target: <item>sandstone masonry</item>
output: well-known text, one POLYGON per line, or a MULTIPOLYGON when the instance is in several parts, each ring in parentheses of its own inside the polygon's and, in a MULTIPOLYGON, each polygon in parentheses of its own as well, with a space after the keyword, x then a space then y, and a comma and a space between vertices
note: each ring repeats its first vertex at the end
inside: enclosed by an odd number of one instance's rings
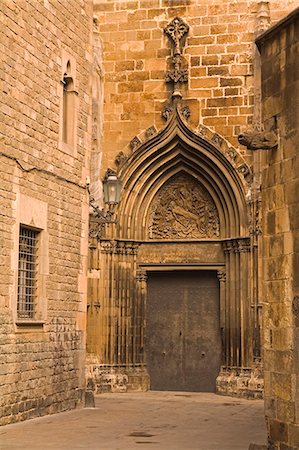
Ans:
POLYGON ((89 168, 91 136, 91 104, 90 87, 92 8, 89 1, 35 1, 3 0, 0 5, 1 23, 0 112, 1 116, 0 135, 1 148, 0 195, 1 202, 0 231, 0 425, 75 407, 80 402, 85 385, 84 371, 88 210, 88 199, 85 186, 89 168), (37 267, 38 277, 36 307, 40 312, 31 319, 21 320, 17 312, 18 256, 19 225, 36 228, 39 234, 37 267), (63 137, 64 91, 65 75, 67 71, 73 85, 74 114, 70 128, 76 123, 71 145, 65 143, 63 137))

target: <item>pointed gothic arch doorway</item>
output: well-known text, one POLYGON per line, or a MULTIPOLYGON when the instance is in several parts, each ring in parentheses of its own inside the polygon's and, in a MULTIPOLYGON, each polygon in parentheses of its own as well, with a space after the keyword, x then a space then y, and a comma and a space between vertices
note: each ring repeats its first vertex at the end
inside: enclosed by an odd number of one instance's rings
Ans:
MULTIPOLYGON (((252 244, 249 232, 249 219, 246 201, 251 183, 250 170, 238 152, 227 145, 223 139, 202 127, 201 133, 191 131, 182 114, 179 106, 175 106, 164 129, 152 135, 143 142, 136 138, 132 155, 124 158, 118 172, 123 184, 122 198, 117 211, 118 224, 106 229, 106 236, 94 247, 101 275, 94 290, 100 298, 100 308, 92 304, 89 311, 89 332, 88 351, 96 357, 96 362, 91 365, 99 390, 148 389, 150 383, 147 367, 147 358, 152 350, 146 347, 146 339, 150 331, 150 320, 146 314, 149 299, 151 302, 153 273, 164 268, 189 271, 190 276, 200 269, 209 276, 213 274, 217 289, 218 307, 213 306, 212 328, 215 332, 215 341, 221 360, 217 360, 217 370, 207 363, 209 370, 218 372, 216 387, 217 392, 229 393, 232 384, 236 385, 235 375, 247 373, 249 377, 253 361, 253 333, 255 325, 252 306, 252 283, 249 274, 253 274, 252 261, 252 244)), ((204 326, 196 322, 191 332, 190 348, 195 354, 189 362, 198 363, 202 357, 197 355, 197 331, 204 326)), ((205 303, 203 298, 193 308, 186 306, 189 316, 201 316, 195 308, 205 303)), ((171 309, 164 309, 161 313, 165 325, 171 309)), ((163 354, 163 339, 154 349, 163 354)), ((192 378, 199 380, 201 371, 198 366, 192 378)), ((197 389, 215 389, 198 384, 197 389)), ((190 388, 195 389, 194 383, 190 388)))

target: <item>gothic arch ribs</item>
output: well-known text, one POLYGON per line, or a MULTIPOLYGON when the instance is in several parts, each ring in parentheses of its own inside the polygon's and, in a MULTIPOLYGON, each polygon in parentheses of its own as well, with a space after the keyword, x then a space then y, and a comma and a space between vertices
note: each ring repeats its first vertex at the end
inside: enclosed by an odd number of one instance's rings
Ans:
POLYGON ((102 339, 106 342, 106 352, 102 362, 106 371, 109 364, 113 373, 117 371, 126 377, 126 384, 132 389, 137 382, 137 389, 148 387, 148 382, 144 354, 144 337, 146 333, 145 308, 147 297, 147 266, 171 268, 175 266, 200 270, 214 270, 220 285, 220 323, 223 352, 222 369, 217 381, 217 388, 220 393, 229 393, 233 367, 237 369, 238 374, 253 364, 251 299, 252 295, 252 247, 246 198, 250 196, 252 180, 251 170, 239 153, 220 136, 201 126, 194 132, 187 123, 188 116, 179 103, 174 102, 167 110, 165 127, 159 131, 152 128, 143 136, 136 136, 131 142, 131 155, 121 154, 118 159, 118 175, 123 181, 122 197, 116 212, 118 224, 109 230, 101 248, 103 263, 104 308, 100 312, 103 324, 110 316, 109 327, 104 330, 102 339), (123 355, 119 368, 119 355, 123 355))

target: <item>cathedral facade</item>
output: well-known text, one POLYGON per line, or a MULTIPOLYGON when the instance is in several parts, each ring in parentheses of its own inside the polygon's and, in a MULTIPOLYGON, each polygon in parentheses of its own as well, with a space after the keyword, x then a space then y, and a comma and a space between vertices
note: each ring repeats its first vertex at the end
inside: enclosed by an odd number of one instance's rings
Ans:
POLYGON ((1 99, 2 128, 1 133, 1 263, 0 292, 1 330, 2 424, 75 407, 82 402, 86 385, 96 393, 153 390, 200 391, 249 398, 265 398, 265 411, 269 435, 269 449, 298 449, 298 288, 297 271, 298 162, 296 151, 298 128, 298 3, 293 0, 268 1, 248 0, 105 0, 63 2, 4 0, 0 10, 4 15, 4 58, 1 99))

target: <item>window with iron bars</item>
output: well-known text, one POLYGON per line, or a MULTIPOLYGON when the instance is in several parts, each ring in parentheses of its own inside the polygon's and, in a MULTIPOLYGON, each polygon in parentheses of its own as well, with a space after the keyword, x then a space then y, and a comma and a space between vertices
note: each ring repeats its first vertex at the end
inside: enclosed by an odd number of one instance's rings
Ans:
POLYGON ((20 225, 19 246, 18 277, 17 315, 18 319, 34 319, 36 314, 37 292, 38 257, 39 231, 20 225))

